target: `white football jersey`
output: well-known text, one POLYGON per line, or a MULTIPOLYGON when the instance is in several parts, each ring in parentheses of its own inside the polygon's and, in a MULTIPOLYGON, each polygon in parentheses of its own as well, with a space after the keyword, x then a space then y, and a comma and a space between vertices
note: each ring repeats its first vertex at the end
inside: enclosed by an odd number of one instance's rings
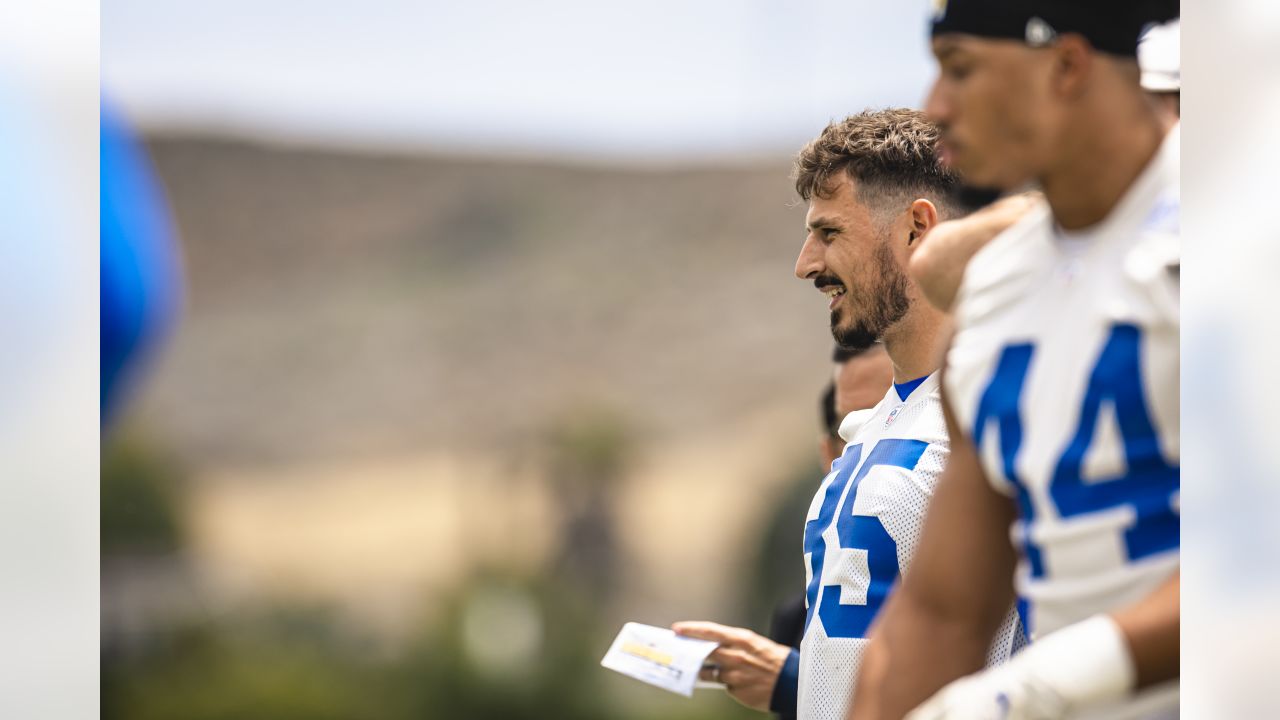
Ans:
MULTIPOLYGON (((849 416, 840 431, 849 442, 821 484, 808 512, 804 536, 804 557, 806 565, 806 623, 799 655, 798 718, 844 720, 870 627, 899 576, 907 571, 921 533, 929 500, 949 454, 949 442, 942 411, 937 373, 929 376, 902 400, 895 386, 869 415, 849 416)), ((1012 609, 994 641, 988 660, 991 664, 1002 662, 1025 643, 1022 627, 1012 609)))
POLYGON ((1020 516, 1010 533, 1021 554, 1015 587, 1028 606, 1027 620, 1033 639, 1101 612, 1124 606, 1145 597, 1175 573, 1179 562, 1179 141, 1176 127, 1109 217, 1088 231, 1065 232, 1055 224, 1047 206, 1038 208, 975 255, 966 270, 955 309, 956 330, 947 360, 947 394, 960 426, 970 434, 992 486, 1016 500, 1020 516))

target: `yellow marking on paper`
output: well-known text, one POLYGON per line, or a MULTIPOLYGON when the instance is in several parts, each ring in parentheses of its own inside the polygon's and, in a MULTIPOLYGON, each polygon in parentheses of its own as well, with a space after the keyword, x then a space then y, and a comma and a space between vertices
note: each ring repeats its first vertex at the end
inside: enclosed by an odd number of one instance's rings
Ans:
POLYGON ((664 666, 671 666, 674 662, 674 657, 666 653, 661 652, 649 646, 633 642, 627 642, 622 645, 621 651, 628 654, 652 661, 664 666))

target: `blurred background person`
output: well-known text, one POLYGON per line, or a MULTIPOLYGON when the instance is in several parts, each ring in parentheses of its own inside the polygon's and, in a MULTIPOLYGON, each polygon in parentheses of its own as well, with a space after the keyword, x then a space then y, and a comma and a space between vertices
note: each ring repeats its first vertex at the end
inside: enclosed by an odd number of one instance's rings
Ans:
POLYGON ((104 100, 100 112, 100 397, 101 419, 104 428, 116 413, 164 337, 171 331, 180 307, 182 288, 179 250, 165 197, 144 149, 113 106, 104 100))
MULTIPOLYGON (((824 470, 829 470, 832 463, 843 451, 847 438, 856 432, 858 424, 845 425, 851 414, 872 409, 882 400, 886 389, 892 384, 892 365, 882 344, 877 343, 865 348, 848 348, 837 345, 832 351, 833 377, 823 392, 820 403, 824 432, 820 441, 820 455, 824 470)), ((865 416, 854 417, 855 422, 865 416)))
MULTIPOLYGON (((185 587, 187 567, 156 556, 155 549, 172 545, 175 525, 158 506, 171 501, 179 489, 148 469, 147 463, 132 463, 126 439, 121 439, 115 422, 144 381, 180 312, 182 284, 178 241, 163 191, 144 148, 115 108, 104 99, 100 105, 99 183, 99 316, 100 330, 99 419, 106 449, 99 483, 104 573, 115 581, 102 591, 101 663, 108 668, 131 649, 133 619, 116 614, 122 594, 141 598, 153 592, 156 577, 171 578, 170 588, 185 587), (114 554, 124 546, 145 550, 146 559, 132 558, 122 561, 114 554)), ((152 608, 146 600, 138 600, 135 608, 152 608)))

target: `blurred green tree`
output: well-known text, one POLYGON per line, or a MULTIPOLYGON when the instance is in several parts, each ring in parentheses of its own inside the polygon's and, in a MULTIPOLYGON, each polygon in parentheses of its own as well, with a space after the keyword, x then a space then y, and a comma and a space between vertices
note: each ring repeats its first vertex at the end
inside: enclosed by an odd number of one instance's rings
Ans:
POLYGON ((140 433, 127 431, 104 439, 101 455, 100 485, 101 501, 101 551, 103 555, 167 552, 177 549, 182 541, 182 531, 177 501, 183 476, 182 470, 176 461, 159 450, 140 433))
POLYGON ((770 506, 775 509, 763 529, 754 573, 749 577, 747 592, 747 611, 753 627, 763 634, 769 629, 773 609, 789 598, 804 590, 806 573, 804 567, 803 542, 804 526, 809 507, 823 477, 823 473, 817 462, 807 460, 794 463, 795 471, 788 480, 780 484, 779 498, 770 506))

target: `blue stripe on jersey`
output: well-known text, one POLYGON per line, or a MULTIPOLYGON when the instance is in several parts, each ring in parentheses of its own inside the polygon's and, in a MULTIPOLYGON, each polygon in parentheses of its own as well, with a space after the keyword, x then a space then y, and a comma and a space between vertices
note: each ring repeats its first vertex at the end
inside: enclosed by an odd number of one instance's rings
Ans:
POLYGON ((895 383, 894 387, 901 401, 905 402, 909 395, 927 379, 928 375, 902 383, 895 383))
POLYGON ((822 534, 830 525, 833 520, 840 498, 861 457, 862 443, 847 446, 843 454, 835 460, 832 466, 833 477, 824 494, 818 517, 806 523, 803 540, 803 552, 809 554, 810 572, 810 581, 806 590, 806 614, 804 632, 807 633, 817 599, 825 558, 826 544, 822 534))
POLYGON ((1029 538, 1028 525, 1034 516, 1034 511, 1026 485, 1018 478, 1015 461, 1022 439, 1022 427, 1019 404, 1024 382, 1033 352, 1033 346, 1027 343, 1006 346, 998 359, 995 372, 980 400, 972 431, 972 439, 976 448, 984 445, 988 423, 997 421, 999 449, 1005 480, 1016 488, 1018 504, 1022 520, 1022 545, 1029 564, 1032 577, 1041 577, 1044 573, 1040 550, 1029 538))
POLYGON ((1024 641, 1029 642, 1032 631, 1030 620, 1030 610, 1029 601, 1024 597, 1020 595, 1016 598, 1015 606, 1020 622, 1021 630, 1024 634, 1024 641))
POLYGON ((853 509, 859 485, 873 467, 886 466, 914 470, 928 445, 924 440, 889 438, 878 441, 852 478, 852 485, 841 503, 841 493, 861 455, 862 444, 849 446, 834 466, 839 472, 828 487, 817 519, 806 524, 803 550, 810 554, 811 578, 806 591, 807 607, 805 627, 806 633, 816 609, 828 637, 863 638, 900 573, 896 544, 878 517, 853 514, 853 509), (837 535, 840 548, 866 550, 869 578, 865 602, 861 604, 845 604, 841 602, 841 585, 823 585, 820 602, 818 597, 827 546, 822 536, 836 515, 837 535))

